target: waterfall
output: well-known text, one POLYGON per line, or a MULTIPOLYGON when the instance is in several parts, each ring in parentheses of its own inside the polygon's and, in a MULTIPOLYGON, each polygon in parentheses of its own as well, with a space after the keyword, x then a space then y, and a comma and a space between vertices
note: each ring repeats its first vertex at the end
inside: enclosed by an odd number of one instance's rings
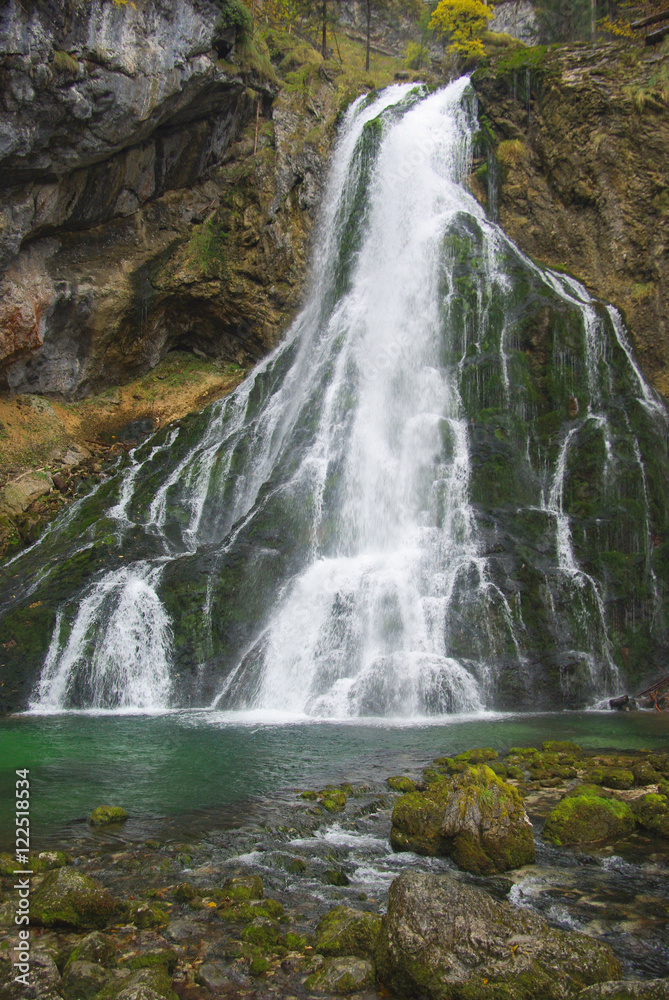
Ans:
POLYGON ((466 77, 431 95, 415 85, 397 85, 354 102, 346 115, 330 169, 306 303, 284 339, 232 395, 131 451, 123 468, 48 530, 40 542, 6 568, 2 629, 12 631, 44 609, 33 643, 41 671, 33 698, 36 708, 101 707, 114 709, 206 705, 228 710, 253 708, 326 717, 422 717, 500 707, 576 707, 614 693, 661 641, 668 574, 662 546, 666 517, 662 500, 667 479, 666 412, 639 372, 618 311, 594 300, 578 282, 530 262, 486 215, 466 187, 476 123, 474 94, 466 77))

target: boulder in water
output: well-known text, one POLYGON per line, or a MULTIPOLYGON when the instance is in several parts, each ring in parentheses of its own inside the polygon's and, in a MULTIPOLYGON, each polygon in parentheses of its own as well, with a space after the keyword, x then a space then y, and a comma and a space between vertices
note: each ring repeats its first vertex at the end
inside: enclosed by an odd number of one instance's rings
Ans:
POLYGON ((464 772, 430 781, 425 791, 402 796, 396 800, 392 819, 391 844, 396 851, 412 850, 419 854, 450 856, 460 868, 477 874, 492 875, 533 862, 535 857, 533 831, 519 792, 485 765, 468 767, 464 772))
POLYGON ((603 841, 614 841, 628 836, 634 830, 634 819, 631 808, 627 803, 617 799, 596 794, 592 787, 583 786, 576 795, 564 797, 547 816, 543 831, 543 838, 556 847, 603 841))
POLYGON ((262 899, 263 895, 263 884, 260 876, 254 875, 241 875, 232 877, 225 882, 223 886, 223 892, 226 898, 239 902, 262 899))
POLYGON ((669 839, 669 799, 664 795, 650 793, 645 795, 633 802, 631 807, 634 818, 637 824, 661 837, 669 839))
POLYGON ((116 806, 108 806, 104 805, 98 807, 91 812, 88 821, 90 825, 95 826, 126 822, 128 814, 122 807, 116 806))
POLYGON ((620 967, 609 947, 583 934, 552 929, 537 914, 494 900, 489 894, 448 875, 406 872, 393 882, 375 956, 378 979, 399 995, 420 996, 435 1000, 531 1000, 559 1000, 576 995, 583 987, 621 977, 620 967))
POLYGON ((98 929, 103 927, 113 918, 116 908, 116 902, 109 892, 96 884, 93 880, 67 867, 63 867, 48 873, 41 884, 33 893, 31 904, 31 922, 45 926, 68 926, 77 929, 98 929))
POLYGON ((334 908, 322 917, 316 929, 315 949, 323 954, 332 956, 351 955, 362 957, 369 957, 373 955, 381 925, 381 917, 376 914, 341 905, 334 908))

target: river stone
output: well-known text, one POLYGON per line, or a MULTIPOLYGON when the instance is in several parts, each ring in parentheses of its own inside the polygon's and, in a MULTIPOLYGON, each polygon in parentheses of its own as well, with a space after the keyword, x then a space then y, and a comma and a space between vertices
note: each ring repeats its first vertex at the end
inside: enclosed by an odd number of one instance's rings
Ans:
POLYGON ((322 917, 316 929, 315 940, 315 947, 318 952, 330 956, 354 955, 360 957, 369 957, 373 955, 381 925, 381 917, 376 914, 358 910, 342 905, 334 908, 322 917))
POLYGON ((625 802, 612 798, 604 798, 589 791, 584 794, 564 797, 547 816, 543 831, 543 838, 556 847, 604 841, 612 842, 627 836, 634 830, 634 818, 630 806, 625 802))
POLYGON ((144 969, 134 973, 124 980, 113 982, 101 990, 96 1000, 178 1000, 176 993, 172 990, 170 978, 163 969, 144 969))
POLYGON ((642 981, 608 982, 591 986, 583 990, 579 995, 578 1000, 669 1000, 669 978, 642 981))
POLYGON ((116 907, 116 902, 109 892, 98 885, 88 877, 69 868, 60 868, 47 874, 41 884, 33 893, 31 903, 31 922, 45 926, 57 926, 62 925, 85 930, 102 928, 113 918, 116 907))
POLYGON ((56 965, 51 955, 44 951, 31 949, 29 982, 28 986, 15 982, 14 978, 17 973, 12 964, 13 960, 0 962, 0 997, 4 1000, 61 1000, 61 978, 56 965))
POLYGON ((75 960, 68 963, 64 971, 62 989, 65 1000, 92 1000, 107 983, 110 973, 92 962, 75 960))
POLYGON ((95 930, 84 937, 76 946, 69 956, 68 963, 77 961, 82 962, 93 962, 99 965, 115 965, 117 954, 117 946, 113 937, 95 930))
POLYGON ((533 862, 535 857, 533 831, 519 792, 485 765, 467 767, 464 772, 432 781, 424 792, 416 792, 401 796, 396 801, 392 818, 391 843, 395 851, 412 850, 420 854, 450 856, 460 868, 477 874, 492 875, 533 862))
POLYGON ((232 900, 239 901, 257 900, 263 898, 263 886, 262 879, 257 875, 242 875, 229 878, 223 885, 223 892, 226 897, 232 900))
POLYGON ((122 807, 116 806, 108 806, 105 805, 95 808, 91 813, 88 821, 90 825, 95 826, 126 822, 128 814, 122 807))
POLYGON ((309 977, 305 982, 306 989, 317 992, 343 994, 359 991, 373 985, 375 978, 373 965, 370 961, 352 956, 341 956, 326 960, 319 970, 309 977))
POLYGON ((561 1000, 592 984, 621 977, 620 966, 608 946, 580 933, 551 929, 539 915, 493 899, 488 893, 448 876, 405 871, 390 887, 388 911, 384 919, 375 956, 377 975, 384 984, 401 995, 422 996, 436 1000, 561 1000))

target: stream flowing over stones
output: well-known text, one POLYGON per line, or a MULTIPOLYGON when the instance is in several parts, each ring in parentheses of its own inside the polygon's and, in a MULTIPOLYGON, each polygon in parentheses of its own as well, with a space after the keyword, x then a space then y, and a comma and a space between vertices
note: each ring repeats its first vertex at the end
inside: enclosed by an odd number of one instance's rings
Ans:
POLYGON ((525 256, 487 216, 465 187, 477 125, 474 94, 465 77, 434 94, 407 83, 361 98, 348 110, 332 160, 306 304, 284 339, 229 398, 163 431, 130 453, 122 468, 53 524, 33 548, 4 566, 1 639, 8 676, 23 681, 23 700, 40 710, 208 706, 327 717, 417 717, 505 708, 580 707, 618 693, 666 664, 668 414, 635 363, 622 317, 569 276, 542 269, 525 256))

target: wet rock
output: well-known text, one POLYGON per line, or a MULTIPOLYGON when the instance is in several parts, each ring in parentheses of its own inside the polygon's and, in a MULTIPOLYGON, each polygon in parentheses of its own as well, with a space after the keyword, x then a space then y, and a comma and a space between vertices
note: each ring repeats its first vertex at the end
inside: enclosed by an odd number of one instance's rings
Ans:
POLYGON ((92 1000, 108 982, 110 973, 93 962, 76 960, 68 962, 63 975, 63 993, 66 1000, 92 1000))
POLYGON ((93 826, 98 826, 125 822, 128 817, 128 813, 122 808, 118 806, 105 806, 98 807, 91 812, 88 822, 93 826))
POLYGON ((95 1000, 178 1000, 177 994, 173 991, 170 978, 164 970, 156 969, 152 970, 141 970, 120 981, 114 981, 104 988, 95 1000))
POLYGON ((641 981, 607 982, 588 987, 579 993, 579 1000, 669 1000, 669 978, 641 981))
POLYGON ((450 856, 460 868, 478 874, 491 875, 533 862, 535 855, 533 832, 519 792, 500 778, 486 764, 468 768, 461 774, 431 781, 424 792, 415 792, 396 799, 392 819, 391 844, 395 850, 413 850, 420 854, 450 856))
POLYGON ((650 793, 632 802, 631 808, 634 818, 638 825, 664 838, 669 839, 669 799, 664 795, 650 793))
POLYGON ((52 486, 51 476, 45 473, 33 473, 24 475, 9 483, 0 490, 0 514, 6 514, 10 516, 19 514, 28 509, 32 503, 49 492, 52 486))
POLYGON ((16 971, 11 961, 4 960, 0 961, 0 997, 4 1000, 61 1000, 61 978, 54 960, 47 952, 40 949, 34 949, 30 957, 29 986, 15 981, 16 971))
POLYGON ((33 893, 31 904, 31 920, 44 926, 68 926, 78 929, 98 929, 103 927, 113 918, 116 908, 116 902, 109 892, 96 884, 93 880, 69 868, 61 868, 47 874, 43 881, 33 893))
POLYGON ((344 887, 350 885, 350 880, 344 872, 338 869, 329 869, 322 873, 321 879, 325 884, 340 887, 344 887))
POLYGON ((359 957, 372 957, 381 926, 381 917, 376 914, 354 909, 347 906, 338 906, 323 916, 316 929, 315 946, 317 951, 330 956, 355 955, 359 957))
POLYGON ((196 975, 196 982, 205 987, 216 996, 219 991, 228 991, 232 985, 236 986, 230 978, 228 974, 227 966, 222 963, 214 962, 205 962, 199 968, 196 975))
POLYGON ((93 962, 99 965, 111 965, 116 962, 117 954, 117 945, 115 939, 109 935, 95 931, 85 936, 76 946, 69 956, 68 962, 93 962))
POLYGON ((391 789, 405 793, 409 793, 416 790, 416 784, 409 778, 405 776, 394 776, 387 779, 387 783, 391 789))
POLYGON ((420 995, 435 1000, 455 1000, 462 997, 503 997, 507 1000, 557 1000, 574 996, 585 986, 621 977, 620 967, 609 947, 579 933, 554 930, 535 914, 495 900, 480 889, 466 885, 450 876, 406 872, 393 882, 376 953, 376 973, 384 984, 401 995, 420 995))
POLYGON ((262 948, 268 950, 278 943, 281 936, 281 929, 278 922, 269 918, 263 917, 258 917, 249 923, 242 932, 241 936, 242 940, 257 945, 262 948))
POLYGON ((565 797, 547 816, 543 831, 543 838, 556 847, 605 841, 612 842, 627 836, 634 830, 634 818, 630 806, 625 802, 611 798, 605 798, 588 791, 577 795, 565 797))
POLYGON ((318 971, 311 975, 305 982, 305 987, 309 990, 316 992, 343 994, 351 993, 372 986, 374 982, 374 967, 370 961, 352 956, 345 956, 326 960, 318 971))
POLYGON ((222 887, 224 895, 230 900, 239 901, 258 900, 263 898, 263 884, 260 876, 254 875, 243 875, 233 877, 227 880, 222 887))
POLYGON ((156 928, 165 927, 169 922, 169 913, 165 908, 155 903, 144 902, 139 904, 129 906, 127 913, 127 919, 139 929, 156 928))

